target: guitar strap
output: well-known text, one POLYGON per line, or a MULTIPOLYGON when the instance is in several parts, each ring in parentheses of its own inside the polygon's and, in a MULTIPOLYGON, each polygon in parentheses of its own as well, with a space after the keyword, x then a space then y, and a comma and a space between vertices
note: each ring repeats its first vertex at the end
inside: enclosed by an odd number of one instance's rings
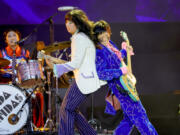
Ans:
POLYGON ((123 59, 120 51, 114 47, 109 43, 108 45, 107 43, 107 47, 117 55, 121 62, 123 59))

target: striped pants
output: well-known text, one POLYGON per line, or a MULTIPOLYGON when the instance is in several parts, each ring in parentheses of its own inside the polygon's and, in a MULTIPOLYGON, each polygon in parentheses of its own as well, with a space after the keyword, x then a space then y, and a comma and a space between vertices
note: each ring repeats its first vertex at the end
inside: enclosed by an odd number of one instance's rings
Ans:
POLYGON ((73 81, 70 87, 67 91, 60 108, 60 121, 58 135, 74 135, 74 126, 76 127, 81 135, 96 135, 96 133, 93 128, 89 125, 87 121, 84 117, 78 110, 78 108, 83 101, 87 98, 87 95, 82 94, 77 86, 76 82, 74 81, 73 81))

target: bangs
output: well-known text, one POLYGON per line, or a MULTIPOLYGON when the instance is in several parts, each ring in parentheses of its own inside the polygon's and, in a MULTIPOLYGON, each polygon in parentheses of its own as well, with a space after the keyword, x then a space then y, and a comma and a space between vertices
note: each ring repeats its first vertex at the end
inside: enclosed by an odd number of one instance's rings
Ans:
POLYGON ((67 20, 72 21, 72 16, 69 12, 69 14, 66 14, 65 17, 65 23, 67 20))
POLYGON ((103 20, 101 20, 97 22, 94 24, 94 26, 93 30, 94 34, 99 35, 97 34, 101 34, 106 31, 111 35, 112 34, 111 31, 110 25, 105 21, 103 20))
POLYGON ((104 27, 99 26, 95 26, 94 30, 94 34, 98 34, 96 35, 101 34, 106 31, 106 28, 104 27))

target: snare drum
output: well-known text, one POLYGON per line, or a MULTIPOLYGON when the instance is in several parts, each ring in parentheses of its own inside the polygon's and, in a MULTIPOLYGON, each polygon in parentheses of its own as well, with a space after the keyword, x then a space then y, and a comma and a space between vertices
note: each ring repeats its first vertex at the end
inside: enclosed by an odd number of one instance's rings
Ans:
POLYGON ((18 74, 18 80, 20 84, 21 87, 26 88, 31 88, 36 85, 40 85, 44 82, 41 80, 45 78, 44 77, 41 64, 36 60, 29 60, 27 64, 27 62, 20 63, 18 66, 18 70, 17 68, 18 74))
POLYGON ((0 85, 0 134, 4 135, 7 134, 12 134, 21 129, 26 123, 29 112, 29 107, 27 103, 25 104, 23 108, 22 107, 24 103, 26 99, 26 98, 22 92, 17 88, 13 86, 9 85, 0 85), (22 110, 17 116, 18 111, 22 109, 22 110))

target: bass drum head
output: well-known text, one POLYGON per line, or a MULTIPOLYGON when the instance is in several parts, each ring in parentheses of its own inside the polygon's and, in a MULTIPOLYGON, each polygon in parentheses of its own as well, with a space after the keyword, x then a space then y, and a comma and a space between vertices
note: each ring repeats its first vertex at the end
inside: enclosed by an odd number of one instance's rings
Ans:
POLYGON ((7 85, 0 85, 0 133, 1 135, 10 134, 14 133, 22 128, 26 123, 29 112, 29 105, 26 103, 18 115, 18 118, 17 115, 18 111, 21 110, 21 106, 22 108, 24 101, 25 103, 26 98, 22 92, 17 88, 15 86, 7 85))

